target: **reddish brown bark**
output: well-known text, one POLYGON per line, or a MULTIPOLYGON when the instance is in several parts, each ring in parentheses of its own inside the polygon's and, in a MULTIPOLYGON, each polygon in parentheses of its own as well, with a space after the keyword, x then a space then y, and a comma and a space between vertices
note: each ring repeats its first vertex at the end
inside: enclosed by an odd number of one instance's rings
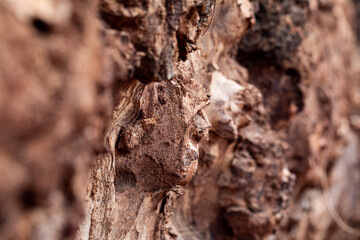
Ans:
POLYGON ((356 20, 359 12, 358 0, 302 1, 228 0, 222 1, 158 0, 124 1, 105 0, 85 2, 77 0, 61 1, 4 1, 0 3, 0 234, 3 239, 291 239, 358 239, 355 228, 359 228, 359 161, 360 67, 356 20))

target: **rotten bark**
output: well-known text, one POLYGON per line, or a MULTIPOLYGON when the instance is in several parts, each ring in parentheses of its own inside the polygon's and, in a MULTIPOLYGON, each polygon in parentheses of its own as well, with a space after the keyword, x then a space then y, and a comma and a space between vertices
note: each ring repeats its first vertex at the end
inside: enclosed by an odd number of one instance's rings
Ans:
POLYGON ((360 9, 356 0, 301 1, 229 0, 220 1, 202 0, 151 0, 125 1, 105 0, 85 2, 79 0, 59 1, 43 0, 39 1, 4 1, 0 3, 0 234, 3 239, 266 239, 358 239, 356 230, 360 225, 359 189, 360 103, 360 65, 356 20, 360 9))

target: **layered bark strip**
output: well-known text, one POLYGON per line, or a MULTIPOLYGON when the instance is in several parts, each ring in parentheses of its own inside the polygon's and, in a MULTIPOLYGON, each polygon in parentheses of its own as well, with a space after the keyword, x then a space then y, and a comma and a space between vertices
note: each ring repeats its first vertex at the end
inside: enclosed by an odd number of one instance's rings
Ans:
POLYGON ((360 56, 358 35, 359 0, 103 0, 94 1, 65 0, 3 0, 0 4, 0 239, 112 239, 141 240, 174 239, 182 240, 279 239, 357 239, 360 225, 359 185, 360 113, 360 56))
POLYGON ((236 61, 237 51, 242 38, 255 22, 254 5, 248 1, 230 1, 218 3, 216 9, 213 1, 142 1, 118 2, 105 0, 100 2, 100 11, 106 48, 109 53, 108 65, 115 81, 115 109, 109 121, 105 137, 108 153, 99 156, 91 180, 87 201, 87 215, 79 235, 81 239, 202 239, 259 238, 270 234, 283 218, 287 208, 295 178, 285 166, 285 155, 286 145, 271 128, 261 92, 249 82, 247 70, 236 61), (211 133, 209 143, 198 144, 209 138, 209 128, 211 133), (206 106, 211 95, 211 105, 206 106), (210 27, 214 13, 215 19, 210 27))

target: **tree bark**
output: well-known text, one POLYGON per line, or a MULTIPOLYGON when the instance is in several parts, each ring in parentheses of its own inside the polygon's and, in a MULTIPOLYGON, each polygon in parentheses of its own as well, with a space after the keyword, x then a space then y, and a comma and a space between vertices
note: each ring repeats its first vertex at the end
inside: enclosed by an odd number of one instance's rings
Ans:
POLYGON ((300 1, 236 0, 148 0, 126 1, 105 0, 84 2, 79 0, 55 1, 0 1, 0 235, 2 239, 218 239, 360 239, 357 230, 360 226, 359 184, 360 114, 360 69, 357 20, 360 9, 357 0, 300 1))

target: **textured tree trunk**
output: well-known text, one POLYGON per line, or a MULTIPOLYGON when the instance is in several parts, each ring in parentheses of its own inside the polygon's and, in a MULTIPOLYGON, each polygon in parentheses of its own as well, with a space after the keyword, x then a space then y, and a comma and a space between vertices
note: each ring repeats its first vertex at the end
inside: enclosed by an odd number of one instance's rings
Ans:
POLYGON ((0 2, 0 239, 184 239, 214 239, 218 240, 237 239, 360 239, 360 192, 358 186, 360 179, 360 56, 358 37, 359 1, 341 0, 278 0, 141 0, 125 1, 39 0, 35 1, 5 0, 0 2))

